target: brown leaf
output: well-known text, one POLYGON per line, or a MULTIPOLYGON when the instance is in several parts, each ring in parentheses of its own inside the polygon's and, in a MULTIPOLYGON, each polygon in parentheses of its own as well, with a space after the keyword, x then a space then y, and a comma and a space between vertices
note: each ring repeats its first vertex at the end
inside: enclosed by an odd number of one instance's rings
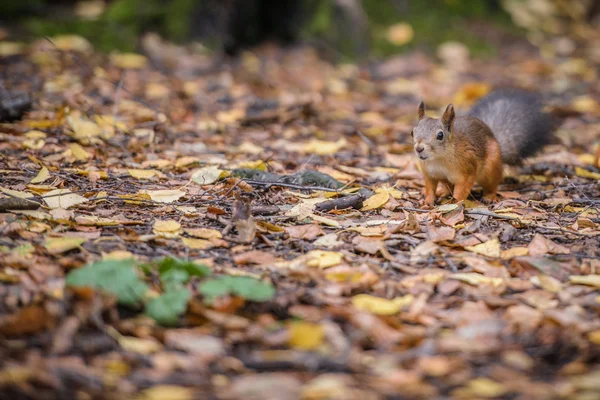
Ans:
POLYGON ((273 254, 258 250, 254 250, 243 253, 237 255, 233 258, 235 263, 239 265, 247 265, 251 264, 262 265, 267 265, 275 263, 277 259, 273 254))
POLYGON ((437 227, 433 224, 429 224, 427 227, 427 235, 428 239, 434 242, 438 242, 449 241, 454 239, 456 233, 454 229, 448 226, 437 227))
POLYGON ((303 225, 297 225, 285 227, 285 231, 289 234, 290 238, 297 239, 312 240, 319 236, 324 234, 320 226, 316 224, 307 224, 303 225))
POLYGON ((55 324, 55 317, 44 308, 37 305, 33 305, 19 309, 15 314, 10 314, 0 317, 0 333, 7 336, 18 336, 37 333, 49 328, 55 324))
POLYGON ((534 237, 528 246, 529 254, 534 257, 544 255, 549 253, 552 254, 569 254, 570 250, 566 247, 555 243, 551 240, 546 238, 542 235, 538 233, 534 237))

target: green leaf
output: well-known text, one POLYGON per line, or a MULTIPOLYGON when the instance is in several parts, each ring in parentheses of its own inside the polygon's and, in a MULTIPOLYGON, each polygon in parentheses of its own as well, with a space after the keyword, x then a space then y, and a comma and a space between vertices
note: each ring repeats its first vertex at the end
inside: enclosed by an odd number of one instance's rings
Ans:
POLYGON ((133 260, 108 260, 95 263, 82 268, 70 271, 66 279, 67 286, 91 287, 103 290, 117 296, 119 304, 130 305, 134 305, 138 303, 149 289, 147 285, 140 279, 137 269, 134 264, 133 260))
POLYGON ((249 277, 238 276, 229 278, 232 279, 231 286, 233 293, 238 295, 248 300, 259 302, 270 300, 276 294, 275 288, 269 283, 264 282, 260 280, 249 277))
POLYGON ((206 280, 199 285, 199 292, 203 294, 208 302, 212 302, 214 298, 230 294, 239 296, 252 301, 262 302, 270 299, 275 295, 276 291, 272 285, 251 277, 239 276, 223 276, 217 278, 206 280))
POLYGON ((168 292, 169 291, 176 290, 182 287, 188 281, 190 274, 186 270, 180 269, 171 269, 168 270, 160 276, 164 291, 168 292))
POLYGON ((146 313, 152 318, 162 325, 171 325, 176 324, 179 318, 187 309, 187 303, 191 296, 190 292, 185 287, 177 290, 165 293, 149 302, 146 307, 146 313))
POLYGON ((196 276, 203 277, 211 274, 210 268, 204 265, 195 263, 190 261, 181 260, 169 257, 167 257, 159 262, 158 266, 158 270, 161 277, 168 271, 175 269, 181 270, 185 270, 191 276, 196 276))

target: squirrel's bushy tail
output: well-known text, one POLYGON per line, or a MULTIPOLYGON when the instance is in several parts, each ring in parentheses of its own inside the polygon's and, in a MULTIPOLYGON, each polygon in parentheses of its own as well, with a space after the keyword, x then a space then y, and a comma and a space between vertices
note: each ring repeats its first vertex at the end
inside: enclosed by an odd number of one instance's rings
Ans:
POLYGON ((517 89, 506 89, 493 92, 480 100, 475 104, 469 113, 470 116, 480 119, 489 126, 501 147, 503 162, 510 165, 519 165, 523 159, 531 156, 551 141, 554 128, 551 116, 543 111, 543 105, 539 96, 535 93, 517 89))

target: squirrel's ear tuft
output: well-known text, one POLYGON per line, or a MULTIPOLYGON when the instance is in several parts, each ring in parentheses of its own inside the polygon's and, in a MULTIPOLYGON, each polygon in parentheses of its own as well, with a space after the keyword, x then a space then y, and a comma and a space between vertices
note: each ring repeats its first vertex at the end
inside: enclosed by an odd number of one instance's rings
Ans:
POLYGON ((419 120, 422 120, 424 118, 425 114, 425 105, 423 101, 421 101, 418 107, 418 116, 419 120))
POLYGON ((445 127, 449 130, 455 117, 455 113, 454 108, 452 104, 449 104, 441 118, 441 120, 445 127))

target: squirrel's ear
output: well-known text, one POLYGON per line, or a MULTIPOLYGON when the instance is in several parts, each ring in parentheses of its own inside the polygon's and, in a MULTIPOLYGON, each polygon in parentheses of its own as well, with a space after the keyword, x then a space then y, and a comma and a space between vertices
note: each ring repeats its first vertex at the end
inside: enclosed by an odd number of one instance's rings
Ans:
POLYGON ((445 127, 449 130, 455 117, 455 113, 454 108, 452 104, 449 104, 441 118, 441 120, 445 127))
POLYGON ((421 101, 418 107, 418 116, 419 120, 422 120, 424 118, 425 114, 425 105, 423 101, 421 101))

